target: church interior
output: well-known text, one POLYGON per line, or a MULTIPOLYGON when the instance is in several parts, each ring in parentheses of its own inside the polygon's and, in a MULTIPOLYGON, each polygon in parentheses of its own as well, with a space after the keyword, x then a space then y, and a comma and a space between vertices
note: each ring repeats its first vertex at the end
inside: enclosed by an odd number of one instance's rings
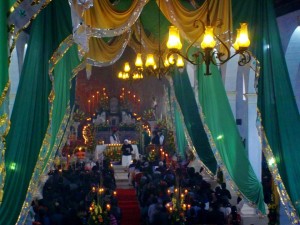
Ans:
POLYGON ((300 57, 300 0, 292 0, 112 0, 0 0, 0 150, 0 225, 128 225, 151 225, 158 224, 195 225, 202 224, 279 225, 300 224, 300 185, 297 181, 300 171, 298 160, 300 156, 300 57))

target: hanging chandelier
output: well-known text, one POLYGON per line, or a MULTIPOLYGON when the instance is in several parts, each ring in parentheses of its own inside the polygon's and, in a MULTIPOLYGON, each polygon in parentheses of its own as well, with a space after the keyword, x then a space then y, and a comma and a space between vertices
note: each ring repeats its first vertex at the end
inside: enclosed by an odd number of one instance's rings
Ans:
POLYGON ((136 68, 132 73, 131 70, 129 62, 125 62, 123 70, 118 73, 118 77, 119 79, 128 80, 130 79, 135 80, 140 80, 144 78, 142 71, 143 73, 143 68, 141 67, 137 67, 136 65, 136 68))
POLYGON ((169 26, 169 36, 167 44, 167 48, 169 49, 168 58, 174 57, 175 62, 178 57, 182 57, 187 61, 194 65, 200 65, 205 63, 206 67, 205 75, 211 75, 210 68, 211 63, 218 66, 225 63, 238 54, 240 57, 238 63, 241 67, 249 63, 251 59, 251 52, 247 49, 250 45, 250 41, 248 35, 247 23, 240 23, 240 29, 237 29, 237 33, 236 40, 232 46, 236 51, 232 54, 229 47, 227 46, 226 42, 221 39, 220 35, 216 35, 214 32, 214 26, 211 25, 210 18, 210 11, 209 9, 210 1, 208 0, 207 5, 207 18, 205 23, 199 19, 194 22, 194 27, 199 29, 199 24, 204 28, 204 32, 200 33, 198 37, 188 47, 185 55, 180 51, 182 47, 179 34, 179 30, 174 26, 169 26), (202 41, 200 45, 202 51, 198 50, 195 52, 191 52, 192 47, 198 40, 202 35, 203 37, 202 41))
POLYGON ((129 62, 125 62, 123 70, 118 73, 118 78, 126 80, 132 79, 135 80, 142 79, 144 78, 143 74, 157 77, 159 80, 169 72, 171 68, 175 66, 180 69, 184 67, 183 57, 179 54, 169 55, 167 51, 162 51, 161 46, 160 40, 161 34, 161 27, 160 29, 161 22, 160 5, 160 1, 158 1, 158 38, 159 42, 158 47, 158 51, 146 54, 146 57, 143 57, 142 50, 141 26, 140 22, 139 29, 139 51, 136 56, 136 57, 132 72, 129 62))

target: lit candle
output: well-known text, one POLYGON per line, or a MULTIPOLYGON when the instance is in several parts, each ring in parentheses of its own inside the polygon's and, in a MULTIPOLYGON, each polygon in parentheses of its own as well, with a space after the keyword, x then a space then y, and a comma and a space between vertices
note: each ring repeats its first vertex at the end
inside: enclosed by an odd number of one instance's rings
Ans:
POLYGON ((92 101, 88 100, 88 113, 92 112, 91 111, 91 105, 90 107, 91 102, 92 101))
POLYGON ((107 211, 110 211, 110 207, 111 208, 110 204, 106 204, 106 207, 107 211))

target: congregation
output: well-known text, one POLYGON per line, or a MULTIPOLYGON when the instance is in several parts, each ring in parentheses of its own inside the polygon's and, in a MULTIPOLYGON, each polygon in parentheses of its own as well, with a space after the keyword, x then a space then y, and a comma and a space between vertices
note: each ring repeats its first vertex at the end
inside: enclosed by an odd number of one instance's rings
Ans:
MULTIPOLYGON (((203 224, 234 225, 241 224, 241 220, 236 206, 230 204, 231 194, 227 189, 225 183, 218 185, 214 188, 202 178, 203 167, 198 172, 192 167, 188 167, 188 162, 184 161, 178 161, 167 164, 166 161, 150 161, 144 156, 139 160, 133 160, 128 169, 128 180, 130 185, 135 189, 140 208, 141 216, 140 225, 155 225, 184 224, 188 225, 203 224), (183 204, 176 208, 176 204, 174 201, 177 192, 184 193, 184 197, 179 195, 179 202, 181 198, 183 204), (175 214, 178 208, 178 215, 175 214), (173 206, 173 212, 170 211, 173 206)), ((96 187, 102 186, 105 190, 104 203, 110 204, 109 219, 109 225, 121 225, 122 212, 118 204, 118 196, 113 194, 117 188, 112 164, 108 161, 104 160, 102 165, 98 163, 90 170, 82 163, 75 165, 70 165, 69 169, 62 171, 60 167, 49 173, 49 178, 43 189, 43 199, 32 202, 32 214, 33 224, 38 225, 81 225, 90 224, 91 213, 89 208, 96 197, 91 190, 96 187)))

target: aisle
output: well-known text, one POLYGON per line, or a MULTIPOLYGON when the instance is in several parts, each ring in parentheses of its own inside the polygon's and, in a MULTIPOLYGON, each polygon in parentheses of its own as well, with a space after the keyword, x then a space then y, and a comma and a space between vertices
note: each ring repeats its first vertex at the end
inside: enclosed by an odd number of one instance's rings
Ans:
POLYGON ((117 189, 118 196, 117 196, 119 207, 120 207, 122 212, 122 216, 121 225, 140 225, 140 215, 141 215, 138 201, 136 195, 135 190, 133 189, 117 189))

